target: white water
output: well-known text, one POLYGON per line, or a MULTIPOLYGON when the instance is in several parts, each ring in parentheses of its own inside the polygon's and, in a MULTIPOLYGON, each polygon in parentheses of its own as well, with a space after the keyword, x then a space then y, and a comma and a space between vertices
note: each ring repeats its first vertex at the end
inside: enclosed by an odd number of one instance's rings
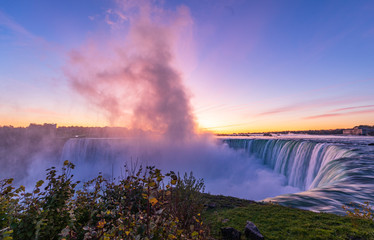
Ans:
POLYGON ((325 168, 328 163, 336 159, 355 156, 356 154, 346 149, 340 148, 328 143, 318 143, 296 140, 272 139, 228 139, 224 141, 231 147, 237 149, 242 149, 250 155, 254 155, 262 160, 264 165, 268 166, 276 172, 281 174, 287 177, 287 184, 305 190, 321 186, 320 184, 325 184, 325 182, 321 182, 320 178, 316 178, 318 174, 325 168))
POLYGON ((358 138, 354 139, 325 137, 315 138, 271 138, 255 137, 244 139, 223 139, 224 145, 204 140, 181 144, 177 144, 169 142, 154 142, 130 139, 71 139, 65 144, 62 155, 62 160, 68 159, 78 165, 79 176, 88 179, 96 175, 100 170, 107 178, 121 176, 121 166, 126 163, 137 161, 144 165, 155 165, 165 171, 171 170, 178 171, 182 173, 192 171, 198 177, 204 178, 207 191, 216 194, 221 194, 256 200, 264 199, 278 202, 281 204, 318 211, 325 211, 338 213, 342 212, 341 206, 352 201, 357 202, 370 201, 374 199, 373 163, 374 159, 367 142, 374 142, 374 138, 358 138))
POLYGON ((189 142, 180 143, 160 141, 152 141, 148 139, 141 139, 133 138, 123 139, 77 138, 68 140, 65 144, 62 153, 61 161, 68 160, 77 165, 76 172, 76 176, 83 180, 88 180, 96 176, 100 171, 108 178, 116 178, 122 176, 124 164, 131 165, 154 165, 165 173, 170 170, 182 173, 192 171, 195 176, 204 179, 206 187, 206 191, 215 194, 229 195, 244 198, 258 200, 273 196, 300 191, 299 188, 286 185, 286 177, 281 174, 276 173, 267 167, 262 165, 260 161, 253 157, 249 157, 234 150, 225 145, 221 141, 214 139, 200 139, 189 142))
POLYGON ((273 138, 255 137, 244 139, 237 138, 223 140, 230 146, 236 149, 240 149, 250 155, 254 155, 261 159, 262 163, 275 171, 286 176, 287 184, 298 187, 305 191, 300 193, 288 194, 266 199, 266 201, 277 202, 284 205, 307 209, 317 211, 323 211, 337 213, 344 213, 341 205, 346 205, 351 202, 362 203, 366 201, 373 202, 374 198, 374 146, 369 146, 369 143, 374 143, 374 137, 318 136, 307 136, 282 136, 273 138))

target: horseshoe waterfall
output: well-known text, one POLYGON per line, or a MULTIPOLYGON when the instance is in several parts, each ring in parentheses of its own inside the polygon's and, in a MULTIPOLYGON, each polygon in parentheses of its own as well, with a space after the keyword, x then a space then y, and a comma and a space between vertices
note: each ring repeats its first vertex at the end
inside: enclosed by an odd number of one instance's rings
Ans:
POLYGON ((296 138, 268 139, 227 139, 223 141, 232 148, 243 151, 249 155, 255 155, 263 164, 286 177, 287 184, 299 188, 302 192, 282 195, 264 200, 274 202, 284 205, 311 210, 338 213, 344 213, 342 206, 353 202, 358 203, 371 202, 374 198, 374 149, 372 137, 333 137, 309 138, 305 139, 297 137, 296 138))
MULTIPOLYGON (((131 139, 118 139, 92 138, 70 139, 66 142, 62 151, 62 160, 68 159, 79 165, 84 165, 88 172, 101 171, 108 177, 119 176, 121 172, 117 162, 123 163, 136 158, 142 164, 154 164, 158 167, 171 166, 172 170, 200 172, 199 177, 203 178, 208 186, 206 190, 211 191, 209 185, 229 185, 231 189, 240 186, 241 197, 250 198, 250 195, 244 195, 258 184, 240 185, 254 175, 269 174, 262 178, 266 180, 274 175, 283 177, 279 189, 287 187, 293 191, 271 192, 260 200, 273 202, 283 205, 316 211, 330 212, 340 214, 345 213, 341 206, 354 202, 358 203, 371 202, 374 198, 374 137, 319 136, 301 135, 283 135, 274 137, 254 136, 242 138, 219 138, 216 155, 209 153, 214 150, 205 151, 195 147, 175 148, 171 147, 160 150, 164 147, 146 146, 140 147, 147 144, 138 141, 135 145, 131 139), (166 160, 158 162, 151 159, 156 158, 165 158, 163 151, 173 152, 173 156, 166 160), (191 153, 189 159, 178 160, 178 155, 189 155, 185 152, 191 153), (200 160, 193 161, 197 154, 203 155, 200 160), (188 169, 182 164, 187 161, 192 167, 188 169), (226 155, 223 159, 221 155, 226 155)), ((230 195, 230 192, 222 189, 221 194, 230 195)), ((264 185, 264 190, 270 186, 264 185)))

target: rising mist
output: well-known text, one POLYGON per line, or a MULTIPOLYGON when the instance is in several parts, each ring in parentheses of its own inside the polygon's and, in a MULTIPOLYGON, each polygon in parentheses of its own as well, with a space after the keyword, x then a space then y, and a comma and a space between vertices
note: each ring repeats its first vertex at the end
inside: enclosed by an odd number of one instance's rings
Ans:
MULTIPOLYGON (((63 70, 72 90, 90 103, 106 116, 111 126, 122 126, 129 129, 120 144, 102 145, 106 149, 98 150, 94 139, 68 139, 61 153, 60 161, 69 160, 76 164, 76 177, 87 180, 104 171, 104 175, 109 176, 114 175, 119 176, 122 166, 134 160, 143 165, 153 165, 165 171, 193 172, 198 178, 204 178, 207 192, 230 195, 256 200, 298 190, 284 185, 284 177, 273 173, 254 159, 230 149, 208 133, 198 134, 190 103, 190 96, 183 82, 183 76, 177 65, 175 52, 184 31, 193 27, 193 20, 187 7, 181 6, 174 10, 164 9, 151 1, 118 1, 118 9, 107 11, 105 20, 109 29, 108 35, 102 36, 101 32, 95 33, 80 47, 69 51, 68 58, 63 70), (119 151, 120 155, 110 158, 101 157, 111 154, 95 155, 96 151, 119 151)), ((43 158, 42 163, 25 165, 34 167, 29 169, 39 168, 39 176, 44 170, 47 160, 43 158)), ((24 178, 22 182, 27 182, 29 178, 24 178)))

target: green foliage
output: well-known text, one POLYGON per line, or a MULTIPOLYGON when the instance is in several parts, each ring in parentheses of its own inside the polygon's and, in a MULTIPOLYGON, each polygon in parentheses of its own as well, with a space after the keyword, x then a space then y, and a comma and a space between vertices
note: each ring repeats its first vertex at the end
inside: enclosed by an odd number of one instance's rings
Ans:
POLYGON ((173 172, 163 175, 160 170, 153 167, 140 168, 136 171, 131 171, 126 167, 126 176, 117 183, 111 182, 105 179, 100 175, 94 179, 84 183, 78 187, 79 182, 74 182, 72 172, 74 165, 66 160, 60 175, 54 167, 47 169, 46 181, 38 181, 32 192, 26 192, 25 187, 21 186, 17 189, 11 186, 13 179, 5 179, 0 182, 1 197, 0 202, 0 239, 7 239, 208 239, 208 230, 201 220, 202 203, 198 197, 198 192, 204 190, 204 184, 202 180, 196 180, 192 175, 181 178, 173 172))
POLYGON ((210 235, 219 237, 220 228, 230 226, 242 231, 247 220, 254 222, 266 239, 374 239, 374 231, 373 212, 369 204, 345 206, 348 216, 344 217, 331 214, 317 213, 284 207, 274 204, 262 204, 230 197, 204 194, 204 183, 202 179, 197 179, 191 174, 186 174, 182 177, 173 172, 162 174, 160 170, 153 167, 140 168, 136 170, 126 168, 125 177, 115 182, 107 180, 101 175, 85 183, 74 182, 72 174, 75 166, 66 160, 60 172, 53 167, 47 170, 46 179, 37 182, 32 192, 26 192, 24 185, 15 189, 12 185, 13 179, 0 180, 0 239, 123 239, 210 239, 210 235), (211 207, 204 211, 204 204, 211 207))
POLYGON ((188 228, 189 226, 193 226, 198 229, 198 225, 202 225, 202 222, 200 218, 200 214, 196 217, 196 213, 201 213, 204 208, 204 203, 200 193, 204 191, 204 183, 202 179, 196 180, 191 171, 190 175, 185 174, 182 179, 178 174, 178 178, 175 177, 177 180, 175 188, 172 192, 173 200, 171 203, 171 211, 181 222, 183 228, 188 228))

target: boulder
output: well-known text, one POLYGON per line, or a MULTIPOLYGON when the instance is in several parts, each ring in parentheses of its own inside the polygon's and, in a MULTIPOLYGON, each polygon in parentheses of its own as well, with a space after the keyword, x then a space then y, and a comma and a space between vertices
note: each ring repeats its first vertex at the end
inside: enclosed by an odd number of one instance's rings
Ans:
POLYGON ((246 239, 253 240, 264 240, 264 238, 263 236, 258 229, 255 224, 248 220, 244 230, 244 234, 246 238, 246 239))
POLYGON ((241 232, 231 227, 224 227, 226 228, 221 228, 222 239, 225 240, 240 240, 241 236, 241 232))

